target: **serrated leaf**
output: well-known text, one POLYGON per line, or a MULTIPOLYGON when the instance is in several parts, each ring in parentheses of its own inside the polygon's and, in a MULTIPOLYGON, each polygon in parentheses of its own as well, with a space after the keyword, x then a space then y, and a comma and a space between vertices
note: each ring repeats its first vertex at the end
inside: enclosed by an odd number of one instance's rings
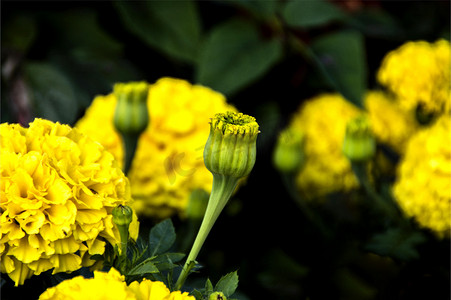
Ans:
POLYGON ((156 257, 153 262, 157 267, 160 271, 168 270, 173 269, 178 266, 178 265, 174 263, 181 261, 185 255, 186 254, 180 253, 166 253, 156 257))
POLYGON ((152 258, 149 258, 144 261, 131 269, 127 274, 129 276, 137 275, 140 276, 144 274, 154 273, 158 273, 159 271, 158 269, 153 262, 154 257, 150 257, 152 258))
POLYGON ((198 82, 230 96, 262 76, 279 60, 282 54, 282 45, 280 41, 276 39, 265 39, 253 24, 239 20, 230 20, 214 28, 208 37, 201 50, 196 77, 198 82))
POLYGON ((234 293, 238 286, 238 276, 237 271, 235 271, 225 275, 219 280, 214 289, 214 291, 216 291, 223 292, 226 297, 230 297, 234 293))
POLYGON ((170 219, 166 219, 153 227, 150 232, 149 237, 149 246, 150 256, 154 256, 163 253, 169 249, 174 244, 176 237, 175 230, 172 222, 170 219))
POLYGON ((55 122, 58 121, 62 123, 71 124, 75 121, 77 113, 78 105, 75 91, 70 81, 63 72, 51 64, 45 63, 32 62, 25 65, 25 71, 29 92, 36 111, 36 116, 50 120, 55 122))
POLYGON ((366 245, 367 250, 383 256, 389 256, 404 261, 415 259, 419 257, 416 246, 424 242, 426 239, 422 233, 413 231, 405 231, 400 228, 391 228, 385 232, 374 235, 366 245))
POLYGON ((116 1, 115 4, 126 28, 149 45, 169 56, 187 62, 192 63, 196 61, 197 57, 201 34, 201 28, 196 4, 192 1, 187 0, 183 1, 116 1))
POLYGON ((367 86, 367 67, 365 57, 365 52, 362 35, 354 31, 341 31, 320 37, 312 43, 311 47, 316 64, 319 70, 333 88, 343 95, 343 97, 358 106, 362 108, 362 99, 367 86))
POLYGON ((207 278, 205 285, 205 290, 207 294, 212 293, 213 291, 213 286, 209 278, 207 278))
POLYGON ((293 1, 287 2, 282 11, 282 17, 289 26, 306 28, 328 24, 329 22, 340 20, 346 18, 344 12, 335 5, 329 2, 323 0, 305 1, 296 0, 298 1, 293 1))

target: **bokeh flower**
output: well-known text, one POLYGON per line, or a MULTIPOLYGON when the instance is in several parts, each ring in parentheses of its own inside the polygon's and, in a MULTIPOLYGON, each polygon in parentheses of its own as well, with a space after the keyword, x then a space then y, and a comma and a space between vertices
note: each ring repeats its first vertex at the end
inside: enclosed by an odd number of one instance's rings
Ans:
POLYGON ((356 117, 362 113, 358 108, 351 104, 338 94, 323 94, 306 101, 295 115, 289 127, 304 134, 304 144, 305 164, 296 177, 296 183, 302 193, 309 198, 319 197, 333 192, 348 191, 358 186, 358 182, 352 171, 350 161, 342 154, 342 145, 345 134, 347 122, 356 117))
POLYGON ((395 94, 402 108, 408 110, 414 110, 419 106, 426 114, 438 114, 449 111, 451 102, 451 84, 450 77, 451 67, 450 63, 451 53, 449 41, 444 40, 440 40, 434 43, 429 43, 425 41, 408 42, 396 49, 388 53, 381 63, 381 66, 377 74, 378 81, 395 94))
POLYGON ((400 154, 404 153, 406 143, 418 128, 418 124, 415 119, 414 114, 401 109, 396 101, 386 93, 379 91, 371 91, 366 94, 365 101, 365 105, 371 125, 371 128, 378 142, 388 145, 394 150, 400 154))
MULTIPOLYGON (((191 190, 202 189, 210 193, 212 181, 212 175, 205 167, 202 158, 202 152, 209 133, 208 120, 213 114, 229 110, 236 111, 233 107, 227 104, 224 96, 206 87, 191 84, 184 80, 169 78, 162 78, 155 83, 150 85, 148 100, 148 107, 150 123, 144 133, 140 137, 134 159, 129 173, 132 195, 135 200, 133 208, 140 214, 159 218, 163 218, 176 213, 183 214, 187 206, 191 190)), ((118 161, 122 162, 124 153, 120 137, 113 127, 113 117, 117 100, 113 93, 108 95, 96 97, 83 118, 78 122, 76 126, 104 145, 115 157, 118 161)))
MULTIPOLYGON (((76 130, 68 126, 41 119, 35 119, 27 129, 17 124, 0 124, 1 153, 0 162, 0 206, 1 210, 0 223, 0 251, 1 259, 0 268, 2 273, 7 273, 17 286, 22 284, 28 278, 53 268, 53 273, 74 271, 84 266, 91 266, 96 262, 90 259, 91 255, 104 253, 106 241, 114 245, 119 242, 119 234, 112 222, 111 210, 119 204, 126 204, 130 199, 130 192, 128 180, 117 165, 113 156, 98 143, 76 130)), ((137 237, 136 218, 132 231, 132 236, 137 237)))
POLYGON ((56 286, 48 289, 39 297, 39 300, 77 300, 81 299, 104 300, 116 299, 123 300, 195 300, 194 296, 189 296, 187 292, 182 293, 179 291, 171 292, 162 282, 145 279, 140 282, 134 281, 128 287, 123 276, 115 268, 111 268, 108 273, 99 271, 94 271, 94 278, 86 278, 79 276, 73 278, 62 282, 56 286))
POLYGON ((449 115, 443 115, 430 127, 426 127, 413 136, 408 143, 405 155, 397 169, 398 177, 393 189, 394 196, 406 216, 412 217, 422 226, 430 229, 437 234, 438 237, 449 237, 451 228, 451 150, 450 146, 451 120, 449 115))

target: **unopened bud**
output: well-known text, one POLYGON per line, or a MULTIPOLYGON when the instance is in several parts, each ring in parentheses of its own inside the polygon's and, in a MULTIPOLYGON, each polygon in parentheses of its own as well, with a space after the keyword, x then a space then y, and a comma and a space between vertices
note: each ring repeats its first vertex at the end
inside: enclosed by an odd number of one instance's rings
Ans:
POLYGON ((370 127, 367 117, 363 116, 360 116, 350 121, 349 121, 346 127, 346 132, 342 148, 344 155, 352 162, 363 162, 368 160, 374 156, 376 149, 375 139, 370 127))
POLYGON ((281 132, 278 138, 273 154, 273 162, 276 168, 280 171, 286 173, 295 173, 301 168, 304 163, 304 151, 303 153, 304 135, 299 131, 295 130, 291 128, 287 128, 281 132))
POLYGON ((210 293, 209 300, 227 300, 226 296, 221 292, 215 292, 211 294, 210 293))
POLYGON ((132 221, 133 216, 133 212, 131 208, 128 206, 119 205, 113 209, 112 214, 113 218, 113 222, 118 226, 127 226, 128 231, 128 227, 132 221))

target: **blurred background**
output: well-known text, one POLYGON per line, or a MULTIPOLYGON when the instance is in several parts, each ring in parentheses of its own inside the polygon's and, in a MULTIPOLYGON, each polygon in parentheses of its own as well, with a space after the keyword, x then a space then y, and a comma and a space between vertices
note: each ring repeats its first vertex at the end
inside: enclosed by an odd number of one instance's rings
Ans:
MULTIPOLYGON (((278 133, 287 126, 292 115, 305 100, 323 92, 335 91, 360 108, 365 90, 377 88, 376 73, 385 54, 410 40, 422 40, 433 42, 441 38, 450 39, 450 1, 367 1, 359 0, 337 1, 185 1, 106 1, 84 2, 2 1, 1 36, 1 121, 26 124, 38 117, 73 125, 80 119, 96 95, 110 93, 114 83, 142 80, 152 83, 165 76, 184 79, 194 84, 202 84, 222 93, 239 111, 256 117, 262 130, 258 140, 257 162, 246 184, 242 186, 215 225, 198 259, 205 265, 201 273, 216 281, 224 274, 238 269, 240 298, 246 299, 449 299, 449 239, 429 239, 421 244, 415 236, 400 239, 396 232, 384 236, 381 243, 390 244, 391 252, 374 246, 369 252, 365 242, 377 233, 383 220, 374 220, 367 210, 340 202, 342 195, 336 195, 324 205, 309 204, 309 209, 321 219, 330 234, 325 237, 305 216, 305 210, 297 204, 272 163, 272 155, 278 133)), ((142 220, 142 231, 148 230, 155 220, 142 220)), ((182 228, 185 221, 173 216, 177 228, 182 228)))

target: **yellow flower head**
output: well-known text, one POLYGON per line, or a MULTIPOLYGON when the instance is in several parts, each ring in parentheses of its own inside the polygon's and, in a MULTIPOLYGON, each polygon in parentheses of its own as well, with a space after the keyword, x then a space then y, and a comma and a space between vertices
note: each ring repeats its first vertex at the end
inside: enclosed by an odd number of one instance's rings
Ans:
POLYGON ((408 140, 416 130, 418 126, 413 114, 405 111, 401 109, 396 101, 388 96, 386 93, 379 91, 369 91, 365 98, 365 107, 367 110, 371 125, 371 128, 377 140, 391 147, 400 154, 404 153, 405 146, 408 140))
MULTIPOLYGON (((208 88, 198 85, 192 85, 184 80, 169 78, 163 78, 150 86, 147 104, 150 122, 147 128, 140 137, 134 159, 129 173, 132 195, 135 200, 134 207, 141 214, 163 218, 177 212, 183 214, 187 205, 191 191, 198 189, 211 190, 212 176, 203 164, 202 153, 209 134, 208 120, 213 114, 230 110, 235 111, 233 107, 227 104, 224 96, 208 88)), ((78 122, 77 127, 104 145, 115 157, 118 161, 122 162, 124 154, 120 137, 115 130, 113 124, 113 118, 117 100, 114 94, 96 97, 83 118, 78 122)))
POLYGON ((297 176, 296 181, 299 188, 307 197, 316 197, 323 196, 331 192, 346 191, 358 186, 357 180, 353 174, 349 160, 342 154, 342 144, 345 136, 346 126, 347 122, 361 114, 360 110, 348 102, 338 94, 323 94, 307 101, 305 103, 295 115, 290 125, 291 130, 297 130, 304 135, 304 144, 305 164, 297 176))
POLYGON ((436 233, 438 237, 449 237, 451 228, 451 197, 450 193, 451 189, 451 152, 450 143, 451 121, 450 116, 446 114, 441 117, 430 127, 424 129, 415 134, 408 143, 405 155, 398 168, 398 178, 393 189, 394 195, 399 205, 408 217, 412 217, 422 226, 430 229, 436 233))
POLYGON ((416 109, 418 105, 426 113, 440 113, 449 111, 451 102, 451 88, 450 77, 451 67, 450 63, 451 53, 449 41, 444 40, 440 40, 434 43, 429 43, 424 41, 408 42, 397 49, 388 53, 383 60, 377 75, 378 81, 384 85, 396 95, 402 107, 408 110, 416 109))
POLYGON ((127 287, 124 276, 112 267, 108 273, 98 271, 94 271, 94 278, 86 278, 79 276, 62 282, 56 286, 48 289, 40 296, 39 300, 77 300, 81 299, 102 300, 108 300, 112 299, 123 300, 164 300, 168 299, 175 300, 196 300, 193 296, 177 291, 171 293, 164 283, 158 281, 154 282, 146 279, 140 282, 134 281, 127 287))
POLYGON ((19 125, 5 123, 0 125, 1 154, 0 159, 0 252, 1 258, 0 269, 2 273, 7 273, 16 285, 22 284, 28 278, 53 268, 53 273, 74 271, 84 266, 92 266, 95 261, 89 259, 91 255, 104 253, 106 240, 115 245, 119 240, 118 230, 113 226, 111 211, 119 204, 126 204, 130 197, 129 182, 115 162, 113 156, 98 143, 68 126, 36 118, 27 129, 19 125))

